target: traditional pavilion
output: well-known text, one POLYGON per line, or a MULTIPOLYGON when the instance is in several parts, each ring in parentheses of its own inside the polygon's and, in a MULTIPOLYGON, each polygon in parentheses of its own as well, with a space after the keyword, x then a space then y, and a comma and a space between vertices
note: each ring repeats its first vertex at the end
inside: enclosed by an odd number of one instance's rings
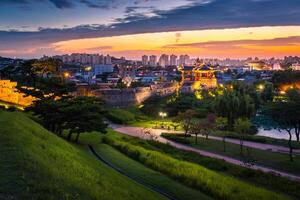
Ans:
POLYGON ((178 67, 179 71, 181 71, 182 75, 182 83, 192 83, 193 85, 193 89, 210 88, 217 87, 217 80, 215 76, 215 70, 214 70, 209 67, 204 65, 199 65, 201 66, 188 66, 178 67))

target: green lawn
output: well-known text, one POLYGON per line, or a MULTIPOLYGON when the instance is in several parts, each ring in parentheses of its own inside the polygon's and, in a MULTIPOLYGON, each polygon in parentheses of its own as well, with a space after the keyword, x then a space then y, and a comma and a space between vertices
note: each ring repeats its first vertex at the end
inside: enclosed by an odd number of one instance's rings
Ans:
POLYGON ((96 159, 89 153, 81 148, 71 144, 49 132, 38 124, 27 117, 24 113, 0 111, 0 199, 93 199, 102 199, 113 200, 124 199, 165 199, 164 197, 148 189, 119 174, 96 159))
MULTIPOLYGON (((195 137, 189 137, 185 143, 187 145, 203 150, 219 154, 238 159, 243 160, 250 160, 256 163, 256 164, 292 173, 300 176, 300 155, 295 155, 294 162, 290 162, 288 154, 278 153, 251 148, 244 147, 244 156, 241 156, 240 151, 240 145, 230 143, 226 143, 226 152, 223 151, 223 142, 209 139, 201 138, 203 137, 198 137, 198 144, 195 144, 195 137), (249 153, 250 157, 247 156, 249 153)), ((169 139, 173 138, 174 139, 180 137, 181 141, 185 139, 181 136, 177 136, 173 135, 175 136, 168 137, 169 139)))
POLYGON ((149 185, 153 186, 170 195, 176 199, 181 200, 192 200, 199 199, 203 200, 212 199, 199 191, 187 187, 169 178, 162 174, 151 169, 146 167, 138 162, 129 158, 123 154, 116 150, 110 146, 105 144, 100 144, 95 146, 95 151, 105 159, 129 175, 140 180, 149 185))

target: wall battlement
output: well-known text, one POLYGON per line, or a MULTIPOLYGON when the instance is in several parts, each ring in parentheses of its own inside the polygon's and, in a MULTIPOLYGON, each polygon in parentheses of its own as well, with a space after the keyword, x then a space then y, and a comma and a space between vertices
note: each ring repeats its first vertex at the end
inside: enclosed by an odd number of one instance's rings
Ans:
POLYGON ((35 99, 34 97, 30 96, 24 96, 26 95, 22 93, 17 90, 17 82, 13 82, 9 80, 0 80, 0 100, 6 102, 10 103, 15 104, 26 107, 32 104, 35 99))

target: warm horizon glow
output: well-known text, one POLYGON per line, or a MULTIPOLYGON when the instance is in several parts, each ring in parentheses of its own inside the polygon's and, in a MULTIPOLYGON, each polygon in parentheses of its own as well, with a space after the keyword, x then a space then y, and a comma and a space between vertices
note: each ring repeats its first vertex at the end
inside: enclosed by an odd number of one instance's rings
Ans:
POLYGON ((108 54, 116 56, 123 56, 134 59, 139 59, 144 54, 150 54, 159 55, 163 53, 172 54, 188 54, 194 57, 241 58, 252 56, 256 56, 265 58, 270 57, 282 57, 288 55, 300 55, 300 26, 275 26, 273 27, 259 27, 241 28, 227 29, 207 30, 185 31, 150 33, 129 35, 97 38, 71 40, 58 42, 51 45, 57 52, 62 54, 71 53, 93 53, 108 54))

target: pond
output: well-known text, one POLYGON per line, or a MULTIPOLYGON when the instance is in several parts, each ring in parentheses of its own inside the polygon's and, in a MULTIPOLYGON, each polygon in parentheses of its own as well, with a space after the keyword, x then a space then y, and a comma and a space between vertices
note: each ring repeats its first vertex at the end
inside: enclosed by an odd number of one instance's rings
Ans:
MULTIPOLYGON (((285 131, 284 130, 280 131, 277 129, 270 129, 258 128, 258 133, 255 135, 260 136, 264 136, 272 138, 280 139, 284 139, 288 140, 289 138, 289 134, 285 131)), ((294 132, 294 129, 292 132, 293 133, 292 136, 293 134, 292 140, 296 140, 294 132)))

